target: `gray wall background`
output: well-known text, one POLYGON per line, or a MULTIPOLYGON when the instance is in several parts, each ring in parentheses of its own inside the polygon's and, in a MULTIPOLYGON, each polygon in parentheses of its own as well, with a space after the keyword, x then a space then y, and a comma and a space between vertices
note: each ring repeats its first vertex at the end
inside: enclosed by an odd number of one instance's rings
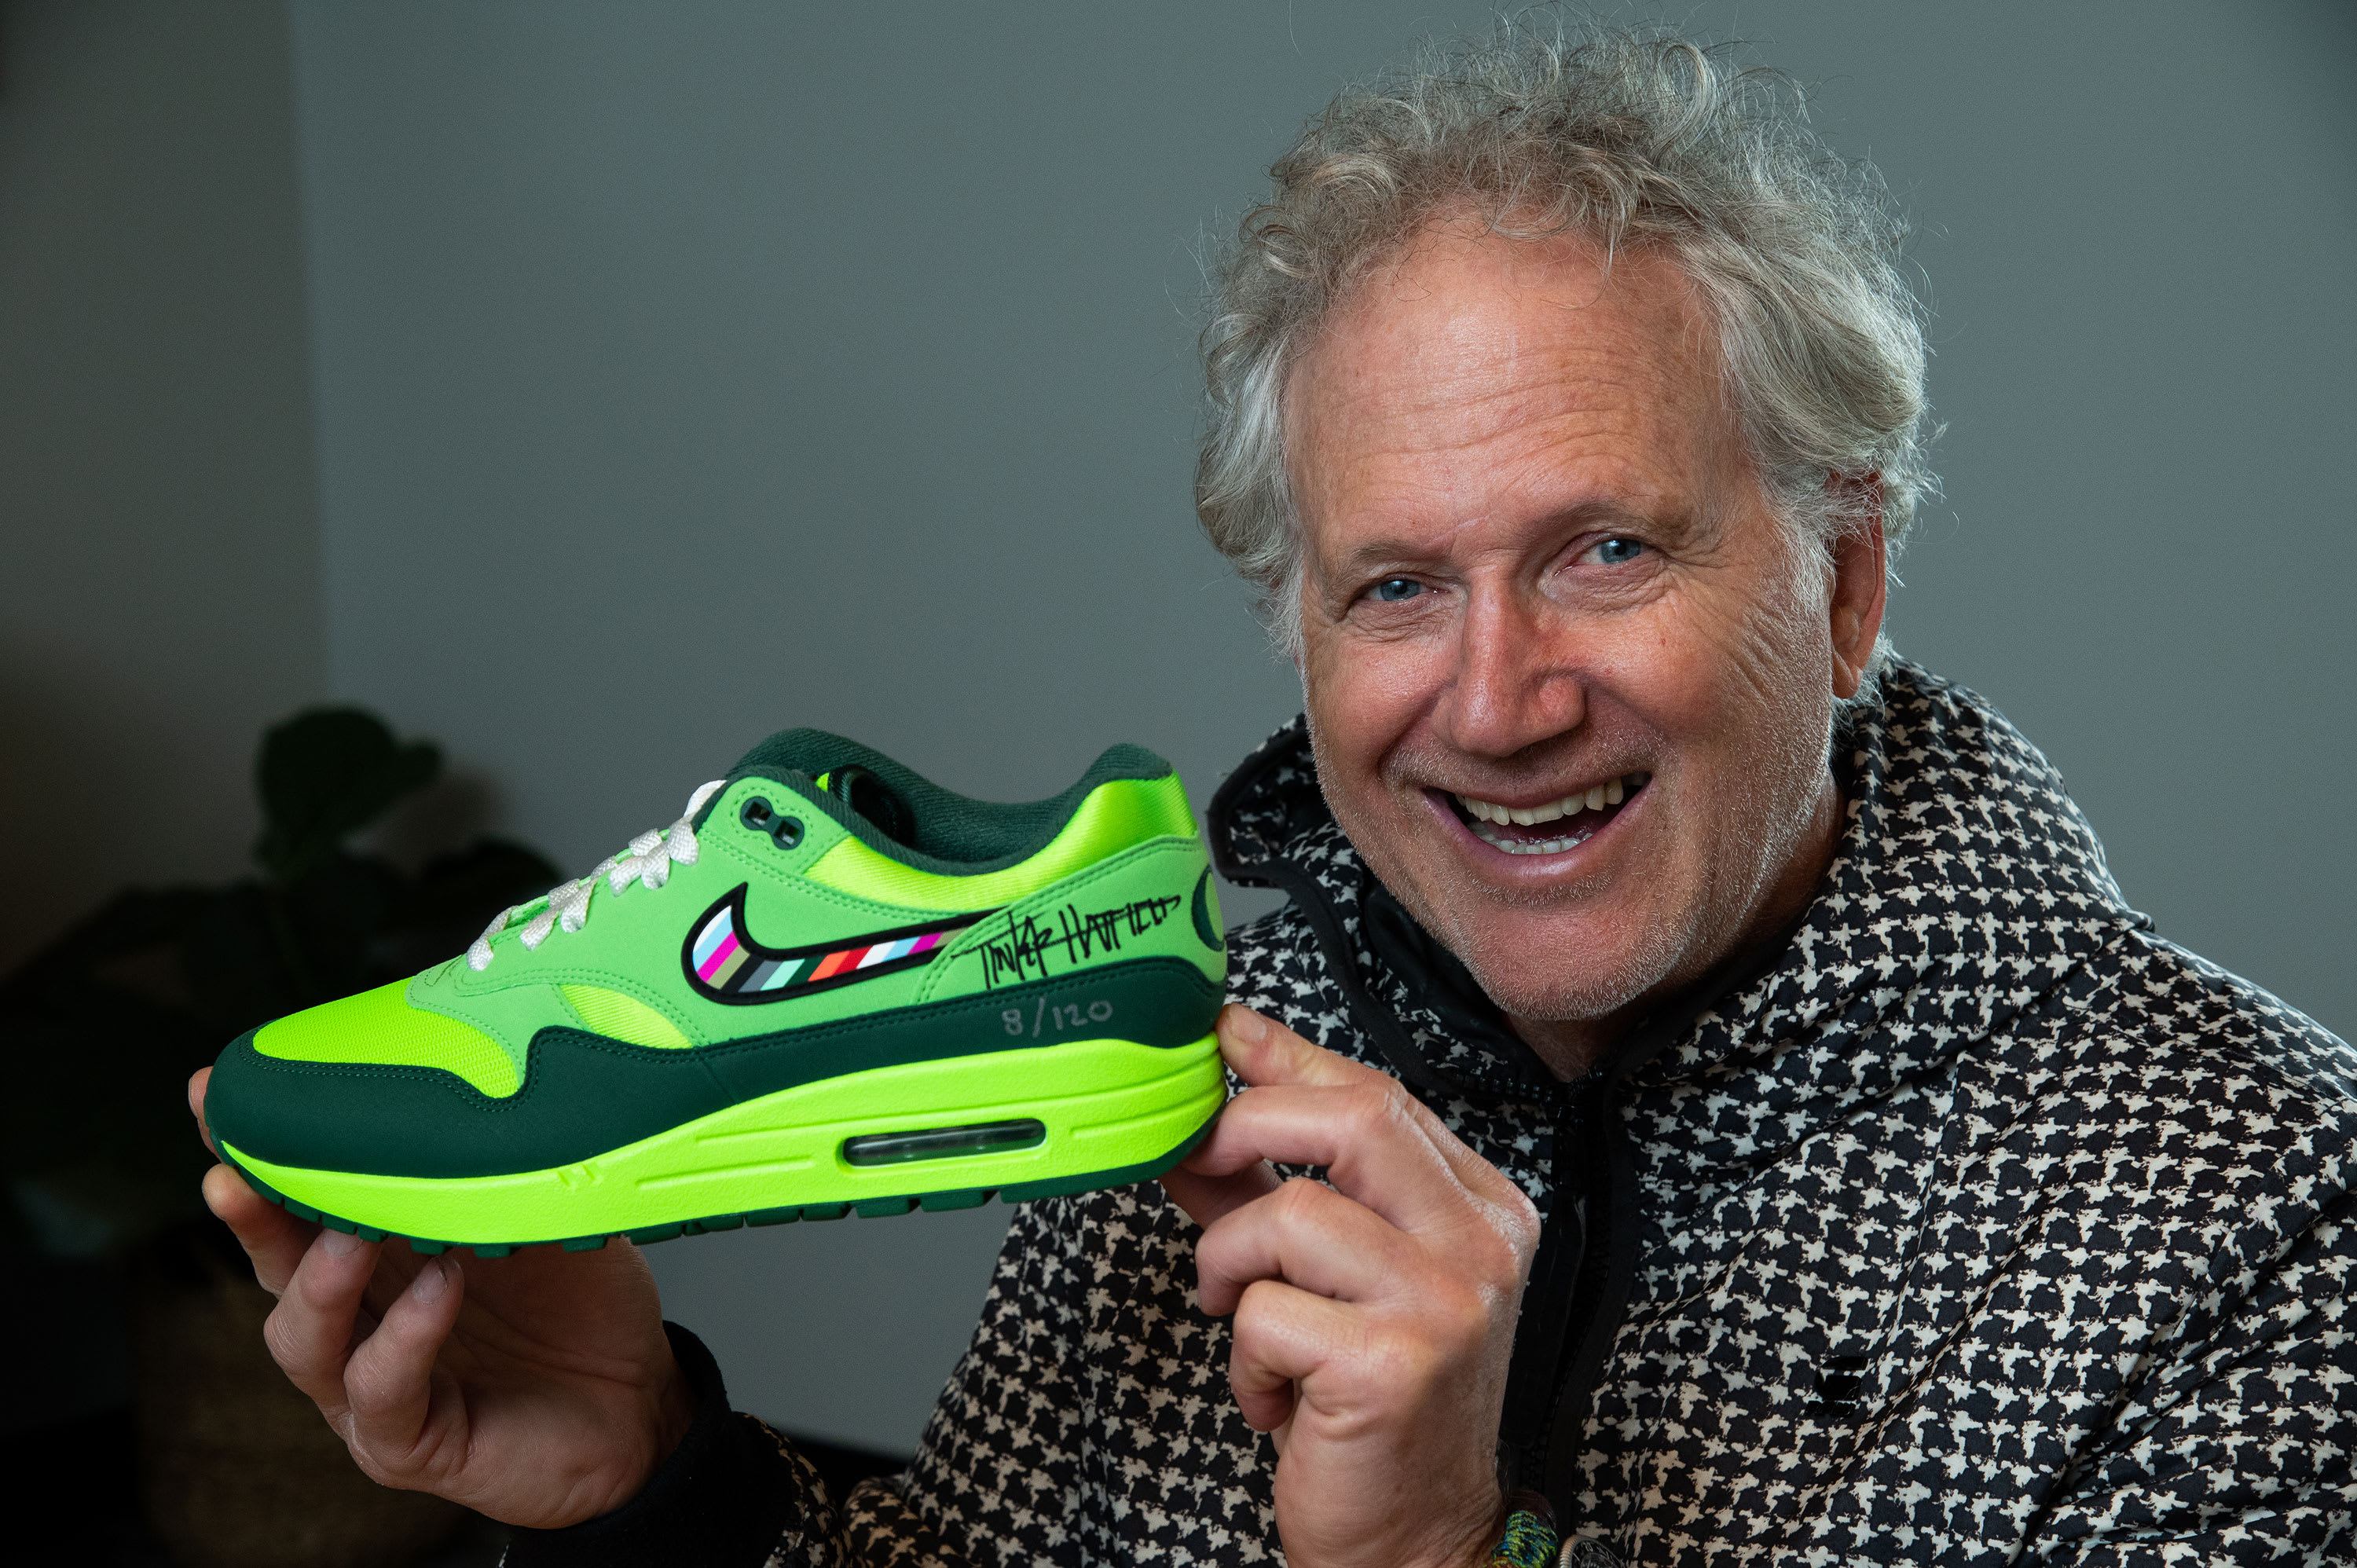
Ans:
POLYGON ((228 875, 239 867, 260 826, 244 770, 262 725, 325 693, 327 675, 288 34, 276 7, 15 3, 0 6, 0 820, 8 826, 11 896, 0 899, 0 969, 125 882, 228 875))
MULTIPOLYGON (((370 703, 447 745, 466 776, 460 806, 583 866, 650 825, 768 729, 804 722, 851 731, 970 792, 1020 798, 1056 789, 1108 741, 1135 737, 1175 757, 1200 797, 1297 701, 1188 510, 1198 251, 1261 189, 1265 165, 1308 112, 1425 34, 1482 26, 1481 5, 1398 3, 875 9, 788 4, 119 4, 12 9, 0 123, 0 384, 13 585, 0 602, 12 804, 48 842, 16 914, 53 925, 146 859, 98 843, 127 749, 202 807, 206 843, 242 850, 242 759, 262 718, 317 692, 370 703), (152 275, 142 318, 69 277, 84 258, 102 274, 152 275), (161 91, 200 94, 209 110, 157 111, 161 91)), ((1757 3, 1674 8, 1698 33, 1741 36, 1814 88, 1816 121, 1840 148, 1878 160, 1920 223, 1949 498, 1925 519, 1891 613, 1900 648, 1994 697, 2064 768, 2130 895, 2170 934, 2347 1032, 2357 1027, 2357 832, 2338 796, 2350 767, 2357 520, 2341 479, 2356 426, 2357 21, 2341 5, 1757 3)), ((971 1326, 1006 1211, 985 1211, 738 1235, 651 1251, 670 1311, 714 1343, 740 1404, 815 1434, 905 1450, 971 1326)))

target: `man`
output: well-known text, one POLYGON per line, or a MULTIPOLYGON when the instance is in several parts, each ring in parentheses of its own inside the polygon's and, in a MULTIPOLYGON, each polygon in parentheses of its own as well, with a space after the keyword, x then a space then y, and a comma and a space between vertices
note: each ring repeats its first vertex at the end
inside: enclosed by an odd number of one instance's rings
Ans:
POLYGON ((1263 589, 1302 674, 1308 710, 1229 779, 1210 827, 1227 873, 1287 891, 1288 907, 1234 933, 1222 1048, 1246 1090, 1162 1187, 1046 1201, 1018 1212, 977 1333, 907 1475, 834 1499, 792 1451, 726 1408, 717 1370, 691 1337, 661 1330, 645 1270, 629 1248, 415 1268, 407 1288, 357 1239, 308 1231, 216 1170, 207 1192, 281 1296, 271 1347, 381 1480, 440 1491, 522 1527, 511 1563, 1253 1562, 1475 1564, 1499 1544, 1508 1487, 1540 1490, 1590 1563, 2331 1561, 2351 1552, 2352 1064, 2346 1047, 2271 999, 2157 939, 2121 900, 2093 835, 2038 753, 1976 699, 1889 658, 1879 639, 1887 558, 1923 490, 1921 342, 1878 191, 1822 152, 1785 109, 1675 42, 1608 32, 1569 46, 1510 29, 1498 41, 1337 102, 1286 156, 1230 263, 1206 349, 1213 399, 1198 498, 1212 538, 1263 589))

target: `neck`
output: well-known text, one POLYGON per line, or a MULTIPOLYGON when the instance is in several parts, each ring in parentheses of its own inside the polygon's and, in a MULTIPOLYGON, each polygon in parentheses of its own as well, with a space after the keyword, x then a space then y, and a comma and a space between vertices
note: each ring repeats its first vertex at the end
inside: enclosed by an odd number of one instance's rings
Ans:
POLYGON ((1724 976, 1743 972, 1769 956, 1769 948, 1781 944, 1808 907, 1838 847, 1844 801, 1829 771, 1791 856, 1725 940, 1700 946, 1664 979, 1620 1009, 1598 1018, 1539 1019, 1508 1015, 1508 1023, 1561 1081, 1576 1081, 1596 1069, 1619 1045, 1649 1020, 1715 988, 1724 976))

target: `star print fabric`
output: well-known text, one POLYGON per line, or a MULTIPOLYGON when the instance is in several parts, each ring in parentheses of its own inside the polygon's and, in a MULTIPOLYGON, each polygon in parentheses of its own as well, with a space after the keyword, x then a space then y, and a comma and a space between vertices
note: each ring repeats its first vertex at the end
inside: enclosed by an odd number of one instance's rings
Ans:
MULTIPOLYGON (((1299 721, 1272 737, 1223 789, 1211 832, 1228 873, 1284 886, 1293 902, 1231 935, 1232 994, 1321 1045, 1396 1074, 1563 1227, 1577 1214, 1624 1216, 1631 1241, 1599 1270, 1599 1320, 1538 1326, 1601 1348, 1587 1369, 1567 1356, 1533 1406, 1556 1412, 1538 1465, 1580 1563, 1592 1565, 2330 1563, 2353 1563, 2352 1447, 2357 1445, 2356 1213, 2357 1055, 2289 1006, 2158 938, 2116 889, 2094 835, 2040 754, 1980 699, 1901 662, 1835 751, 1847 813, 1836 860, 1787 947, 1634 1062, 1585 1122, 1509 1032, 1453 1026, 1432 981, 1369 931, 1370 875, 1325 809, 1299 721)), ((1193 1304, 1192 1226, 1151 1184, 1018 1209, 971 1348, 948 1383, 910 1471, 835 1501, 786 1453, 770 1469, 794 1520, 769 1558, 781 1568, 1257 1564, 1283 1558, 1272 1503, 1275 1453, 1242 1423, 1227 1390, 1228 1330, 1193 1304)))

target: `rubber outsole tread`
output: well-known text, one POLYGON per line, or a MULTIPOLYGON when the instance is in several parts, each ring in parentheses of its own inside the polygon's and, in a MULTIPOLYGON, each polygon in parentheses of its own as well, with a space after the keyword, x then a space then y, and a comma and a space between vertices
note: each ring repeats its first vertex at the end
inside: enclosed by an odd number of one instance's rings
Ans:
POLYGON ((1200 1143, 1216 1119, 1216 1114, 1169 1152, 1140 1165, 996 1188, 970 1188, 835 1203, 726 1213, 606 1234, 505 1242, 460 1242, 381 1230, 315 1209, 280 1193, 228 1155, 221 1155, 259 1196, 296 1218, 374 1242, 403 1240, 415 1254, 431 1255, 469 1247, 479 1258, 503 1258, 528 1247, 554 1246, 567 1251, 599 1251, 617 1234, 641 1247, 687 1236, 791 1223, 838 1219, 854 1213, 865 1218, 893 1217, 916 1211, 942 1212, 984 1207, 995 1198, 1010 1205, 1050 1197, 1071 1196, 1156 1178, 1185 1158, 1200 1143))

